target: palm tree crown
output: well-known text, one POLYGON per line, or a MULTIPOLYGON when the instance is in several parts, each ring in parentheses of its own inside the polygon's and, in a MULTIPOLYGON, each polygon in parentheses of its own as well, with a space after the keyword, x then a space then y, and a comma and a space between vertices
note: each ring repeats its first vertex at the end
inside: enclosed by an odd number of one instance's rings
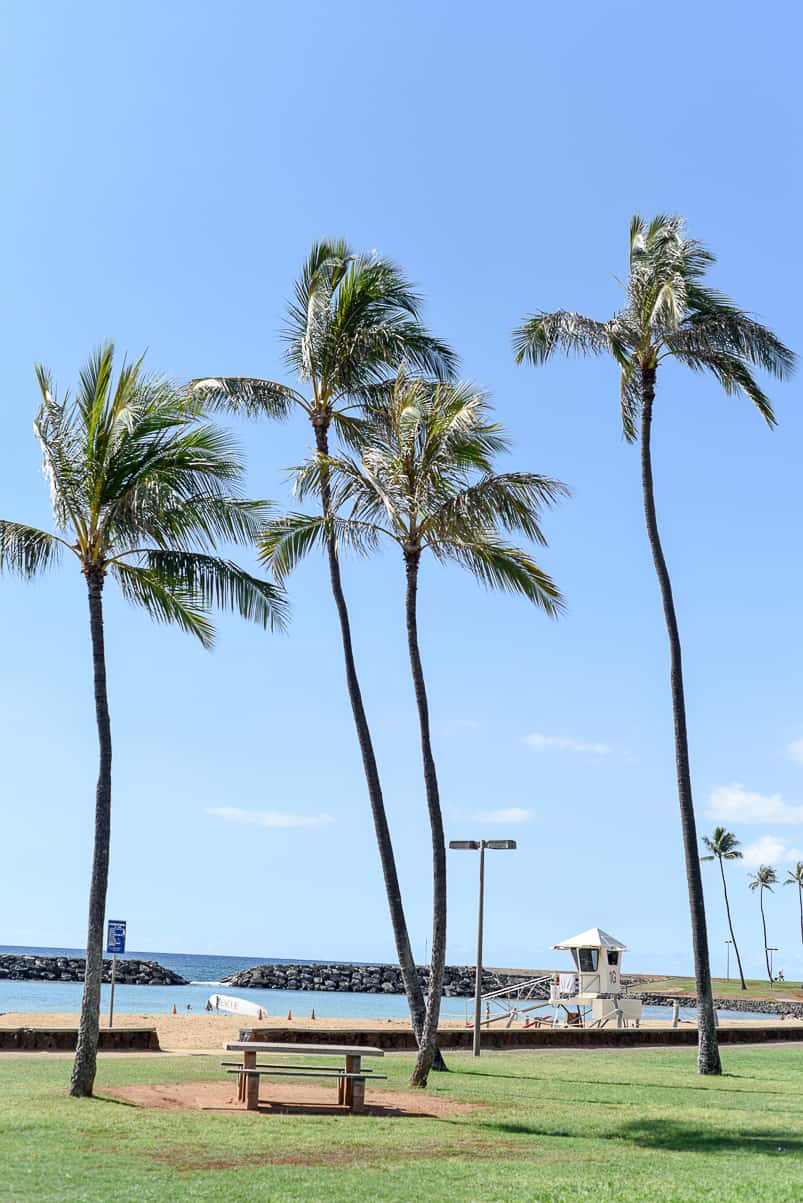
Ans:
POLYGON ((470 385, 434 382, 410 376, 401 368, 394 381, 372 391, 369 415, 360 427, 361 455, 320 457, 300 468, 296 480, 297 493, 320 492, 325 482, 332 490, 331 518, 294 514, 270 522, 261 544, 263 559, 281 579, 331 528, 338 542, 364 554, 374 549, 383 536, 395 541, 406 555, 418 556, 427 548, 441 561, 455 561, 470 570, 485 584, 521 593, 552 616, 560 612, 564 603, 556 586, 529 554, 509 543, 505 533, 517 530, 539 544, 546 543, 540 525, 541 510, 569 492, 564 484, 546 477, 526 472, 493 473, 492 456, 508 447, 501 425, 490 421, 487 396, 470 385))
POLYGON ((743 853, 739 850, 741 841, 736 838, 734 834, 721 827, 716 827, 710 838, 706 836, 702 836, 702 842, 709 851, 710 855, 702 856, 701 860, 705 861, 742 859, 743 853))
POLYGON ((793 869, 787 870, 787 876, 783 884, 788 885, 797 885, 803 889, 803 861, 798 861, 793 869))
POLYGON ((749 875, 749 888, 753 891, 758 890, 762 891, 766 889, 773 893, 772 887, 778 882, 776 870, 772 866, 760 865, 755 873, 749 875))
POLYGON ((75 555, 86 578, 112 575, 128 600, 145 608, 154 619, 177 624, 209 647, 215 635, 207 613, 213 604, 227 606, 266 627, 283 624, 287 607, 281 588, 252 576, 235 564, 210 553, 218 541, 254 543, 272 508, 267 502, 245 500, 239 495, 244 470, 236 447, 224 433, 202 419, 197 405, 188 405, 185 396, 164 378, 142 374, 142 360, 123 366, 114 380, 114 348, 109 342, 93 356, 82 371, 77 396, 58 401, 50 374, 41 366, 36 369, 43 401, 34 425, 42 448, 58 535, 10 521, 0 521, 0 566, 27 578, 54 564, 65 550, 75 555))
POLYGON ((745 393, 771 427, 776 421, 772 406, 753 375, 757 367, 782 380, 794 371, 796 356, 769 328, 761 324, 722 294, 702 283, 716 257, 698 241, 686 238, 683 219, 659 214, 649 224, 636 214, 631 221, 629 275, 625 284, 625 305, 609 321, 597 321, 574 312, 535 313, 513 334, 517 362, 543 363, 555 352, 612 355, 620 367, 622 423, 626 439, 635 439, 640 419, 642 372, 654 373, 660 361, 672 357, 692 369, 713 374, 727 393, 745 393))
POLYGON ((315 424, 327 428, 332 420, 343 435, 349 435, 348 411, 358 404, 364 392, 404 361, 437 378, 449 378, 456 368, 455 352, 429 332, 420 320, 421 300, 397 264, 382 256, 355 253, 343 239, 315 242, 296 282, 294 300, 289 304, 284 327, 285 360, 302 384, 309 385, 309 394, 268 380, 244 377, 210 378, 194 381, 194 389, 209 404, 254 416, 261 414, 282 418, 297 404, 315 424))

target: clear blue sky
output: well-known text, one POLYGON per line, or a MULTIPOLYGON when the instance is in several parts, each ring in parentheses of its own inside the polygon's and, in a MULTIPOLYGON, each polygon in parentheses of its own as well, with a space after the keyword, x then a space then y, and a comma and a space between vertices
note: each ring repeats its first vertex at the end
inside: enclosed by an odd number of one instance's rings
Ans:
MULTIPOLYGON (((486 594, 457 569, 424 568, 420 620, 450 837, 516 837, 520 851, 495 854, 489 866, 488 961, 542 966, 550 944, 586 926, 601 924, 631 945, 630 967, 688 969, 691 957, 674 779, 665 636, 640 513, 637 453, 620 441, 616 373, 607 362, 516 368, 509 333, 528 310, 568 306, 605 317, 617 303, 631 212, 679 211, 720 257, 714 281, 800 349, 801 22, 793 4, 634 5, 409 4, 84 3, 5 6, 0 77, 3 122, 0 515, 42 525, 50 520, 32 421, 37 399, 32 363, 43 359, 64 388, 104 336, 177 378, 221 372, 283 376, 278 329, 297 269, 312 239, 332 233, 399 259, 427 297, 427 320, 462 354, 465 373, 491 390, 516 442, 510 463, 567 480, 575 497, 546 520, 551 546, 541 557, 569 598, 569 616, 552 624, 519 601, 486 594), (525 810, 524 822, 476 815, 525 810)), ((317 561, 293 578, 294 621, 288 637, 274 637, 224 618, 214 654, 129 609, 108 589, 107 630, 115 747, 113 845, 109 914, 128 918, 132 947, 305 957, 391 958, 393 950, 325 576, 317 561), (273 828, 223 819, 213 808, 333 819, 318 826, 273 828)), ((777 864, 803 846, 803 745, 801 641, 800 382, 772 389, 781 427, 771 434, 745 402, 724 398, 709 381, 665 371, 655 428, 656 490, 685 642, 694 778, 700 827, 709 831, 717 815, 777 864)), ((83 941, 96 757, 85 597, 81 576, 68 565, 33 585, 0 581, 3 856, 0 942, 78 945, 83 941)), ((429 933, 428 838, 404 641, 401 568, 393 556, 345 568, 359 656, 419 956, 429 933)), ((296 420, 284 426, 241 427, 253 494, 287 499, 282 470, 305 454, 310 432, 296 420)), ((449 959, 473 957, 476 858, 452 854, 449 959)), ((768 901, 770 936, 788 977, 803 974, 793 890, 780 888, 768 901)), ((731 874, 735 915, 749 970, 761 970, 759 909, 740 865, 731 874)), ((722 969, 725 930, 718 880, 706 869, 714 968, 722 969)))

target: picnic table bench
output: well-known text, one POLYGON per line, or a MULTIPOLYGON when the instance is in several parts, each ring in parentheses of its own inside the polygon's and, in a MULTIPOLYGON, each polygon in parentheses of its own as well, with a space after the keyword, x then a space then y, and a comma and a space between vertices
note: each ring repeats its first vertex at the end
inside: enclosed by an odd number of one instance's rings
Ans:
POLYGON ((321 1044, 296 1044, 249 1041, 226 1042, 224 1047, 227 1052, 242 1054, 242 1061, 222 1061, 221 1065, 230 1073, 238 1074, 238 1098, 245 1103, 246 1110, 258 1110, 259 1082, 261 1076, 279 1076, 336 1078, 338 1087, 338 1103, 357 1113, 364 1109, 366 1080, 386 1079, 386 1075, 380 1074, 363 1067, 362 1056, 384 1056, 383 1050, 374 1047, 321 1044), (290 1055, 338 1058, 342 1065, 291 1064, 286 1061, 256 1061, 265 1055, 286 1057, 290 1055))

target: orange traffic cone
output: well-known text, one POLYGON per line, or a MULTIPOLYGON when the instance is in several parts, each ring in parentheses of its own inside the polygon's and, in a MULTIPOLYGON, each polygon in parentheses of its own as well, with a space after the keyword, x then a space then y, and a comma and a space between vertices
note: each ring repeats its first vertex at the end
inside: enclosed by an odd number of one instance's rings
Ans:
POLYGON ((176 1005, 174 1002, 172 1009, 172 1014, 175 1015, 177 1014, 177 1010, 176 1005))
POLYGON ((289 1010, 287 1016, 287 1020, 290 1021, 292 1020, 292 1012, 293 1011, 289 1010))

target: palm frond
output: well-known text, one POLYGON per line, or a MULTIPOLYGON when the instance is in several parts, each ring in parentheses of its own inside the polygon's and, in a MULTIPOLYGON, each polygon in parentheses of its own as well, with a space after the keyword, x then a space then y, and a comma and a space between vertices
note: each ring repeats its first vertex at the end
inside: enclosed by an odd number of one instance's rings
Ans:
POLYGON ((544 364, 556 350, 567 354, 598 355, 610 351, 608 323, 600 322, 571 311, 557 311, 552 313, 538 312, 526 320, 513 334, 513 344, 516 363, 528 362, 534 364, 544 364))
POLYGON ((736 357, 780 380, 788 379, 793 375, 797 364, 797 356, 769 328, 737 308, 729 299, 711 291, 697 288, 689 297, 694 308, 685 319, 680 339, 687 354, 716 352, 736 357))
POLYGON ((557 587, 551 579, 526 552, 489 535, 477 538, 472 542, 454 540, 428 543, 431 549, 438 559, 455 561, 468 570, 482 583, 488 587, 521 594, 551 617, 558 617, 565 608, 565 602, 557 587))
POLYGON ((8 571, 21 577, 28 579, 51 567, 60 560, 62 549, 66 544, 56 536, 42 530, 25 525, 0 519, 0 571, 8 571))
POLYGON ((352 520, 345 520, 336 516, 310 515, 303 513, 289 513, 267 523, 259 542, 259 560, 273 573, 277 580, 283 581, 304 557, 316 548, 323 548, 328 538, 333 536, 338 552, 345 549, 364 556, 374 551, 378 545, 380 535, 385 532, 373 525, 352 520))
POLYGON ((147 551, 144 556, 145 566, 170 590, 180 595, 195 599, 198 606, 207 609, 213 607, 230 610, 264 628, 283 629, 287 624, 288 606, 286 595, 281 586, 258 578, 248 573, 237 564, 219 557, 195 552, 159 549, 147 551))
POLYGON ((208 412, 223 411, 254 418, 264 416, 281 421, 288 416, 296 404, 306 409, 307 403, 303 396, 288 386, 273 381, 250 377, 209 377, 192 380, 188 387, 192 396, 198 399, 208 412))
POLYGON ((770 401, 743 360, 733 355, 713 350, 704 351, 698 348, 688 353, 680 335, 671 345, 671 352, 673 356, 692 370, 698 372, 708 371, 716 378, 727 395, 742 394, 752 401, 767 424, 771 428, 777 425, 777 419, 770 401))
MULTIPOLYGON (((115 522, 130 541, 128 547, 116 552, 116 556, 133 554, 145 540, 152 541, 159 549, 214 550, 221 541, 248 546, 255 544, 275 508, 272 502, 219 495, 199 495, 178 499, 171 493, 163 504, 149 504, 138 513, 117 511, 115 522)), ((131 500, 136 505, 135 494, 131 500)))
POLYGON ((546 539, 541 529, 539 518, 541 510, 570 495, 568 487, 560 481, 532 473, 513 472, 486 475, 449 499, 424 522, 428 535, 437 541, 440 535, 448 539, 450 531, 499 528, 509 531, 518 531, 539 544, 546 545, 546 539))
POLYGON ((204 647, 210 648, 214 645, 215 632, 206 612, 193 591, 178 588, 164 579, 161 573, 144 566, 115 562, 109 569, 119 585, 126 600, 143 608, 151 618, 163 624, 174 625, 198 638, 204 647))

